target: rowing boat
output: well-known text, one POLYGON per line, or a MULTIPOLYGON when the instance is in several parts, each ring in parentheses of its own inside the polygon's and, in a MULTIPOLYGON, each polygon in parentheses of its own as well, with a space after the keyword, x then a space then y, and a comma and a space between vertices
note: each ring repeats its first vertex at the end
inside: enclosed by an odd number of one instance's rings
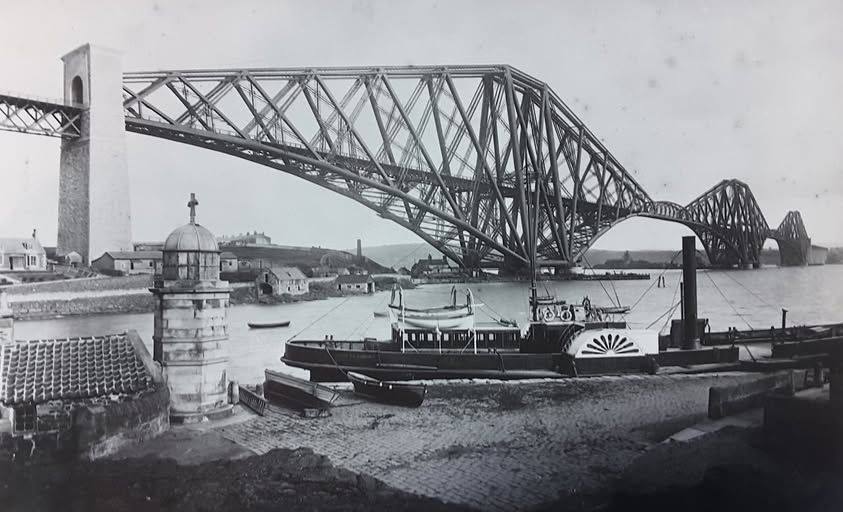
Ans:
POLYGON ((247 325, 251 328, 257 329, 268 328, 274 328, 287 327, 291 324, 289 320, 285 321, 270 323, 261 323, 247 322, 247 325))
POLYGON ((417 407, 421 405, 426 395, 426 385, 387 381, 383 381, 355 372, 347 372, 347 376, 354 386, 355 393, 368 397, 376 401, 386 403, 411 407, 417 407))
POLYGON ((266 398, 279 400, 297 409, 319 409, 323 410, 331 407, 334 401, 339 397, 339 393, 331 388, 287 374, 265 369, 264 394, 266 398))

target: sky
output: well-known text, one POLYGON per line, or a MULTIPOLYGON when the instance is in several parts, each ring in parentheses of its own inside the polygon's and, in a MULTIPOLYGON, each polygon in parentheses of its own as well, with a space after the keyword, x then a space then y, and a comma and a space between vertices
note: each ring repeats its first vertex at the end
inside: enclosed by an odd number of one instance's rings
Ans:
MULTIPOLYGON (((29 1, 4 4, 4 28, 0 33, 0 90, 54 98, 61 97, 62 55, 87 42, 122 51, 124 71, 206 68, 508 63, 550 84, 653 198, 685 204, 724 178, 737 178, 749 184, 770 226, 777 226, 789 210, 800 210, 814 243, 843 246, 843 162, 837 154, 843 135, 843 3, 831 1, 784 2, 768 1, 669 2, 511 1, 217 1, 29 1)), ((141 135, 127 134, 133 240, 160 240, 187 219, 186 197, 193 191, 200 198, 199 221, 219 235, 262 230, 280 244, 348 248, 360 237, 367 246, 418 241, 415 235, 354 202, 298 178, 230 156, 141 135)), ((59 139, 0 132, 0 236, 27 236, 36 227, 45 246, 55 244, 57 225, 59 139)), ((610 230, 594 246, 603 249, 674 249, 689 230, 680 225, 649 219, 631 219, 610 230)))

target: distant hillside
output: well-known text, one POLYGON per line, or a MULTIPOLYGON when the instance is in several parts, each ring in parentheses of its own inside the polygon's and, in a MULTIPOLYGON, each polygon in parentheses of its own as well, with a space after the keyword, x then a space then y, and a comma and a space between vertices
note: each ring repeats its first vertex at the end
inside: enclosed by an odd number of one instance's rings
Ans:
MULTIPOLYGON (((313 267, 319 266, 321 258, 327 254, 335 255, 340 261, 346 260, 351 265, 354 261, 354 254, 350 252, 317 247, 265 246, 223 246, 220 250, 231 252, 241 259, 248 259, 264 266, 295 266, 308 274, 313 267)), ((371 273, 381 273, 390 272, 390 269, 366 257, 362 266, 371 273)))
MULTIPOLYGON (((429 253, 435 258, 440 257, 440 253, 426 242, 416 244, 401 244, 367 247, 363 247, 363 255, 383 265, 397 269, 403 266, 409 268, 418 260, 426 257, 429 253)), ((655 263, 668 263, 676 255, 676 261, 680 261, 681 255, 677 255, 678 251, 661 250, 630 251, 631 259, 649 261, 655 263)), ((625 251, 619 250, 589 250, 586 254, 583 262, 584 266, 603 265, 608 259, 622 259, 625 251)))
MULTIPOLYGON (((412 243, 410 244, 398 244, 367 247, 363 247, 362 251, 364 256, 386 267, 391 267, 397 270, 403 266, 409 269, 418 259, 426 258, 429 253, 435 258, 441 257, 440 253, 430 245, 425 243, 412 243)), ((347 251, 356 254, 356 249, 347 251)))
MULTIPOLYGON (((440 257, 440 253, 427 243, 417 243, 415 244, 399 244, 367 247, 363 247, 363 255, 384 266, 398 269, 403 266, 409 269, 418 259, 426 258, 429 253, 435 258, 440 257)), ((662 264, 668 263, 675 257, 674 262, 681 263, 681 252, 668 250, 636 250, 629 252, 632 260, 662 264)), ((621 250, 609 250, 591 249, 585 254, 583 265, 588 266, 604 265, 607 260, 618 260, 623 258, 625 251, 621 250)), ((761 254, 761 260, 763 265, 779 265, 778 249, 764 249, 761 254)), ((831 247, 827 264, 843 263, 843 247, 831 247)), ((704 255, 704 250, 698 241, 697 246, 698 251, 704 255)), ((357 249, 345 251, 349 253, 355 253, 357 249)), ((706 263, 708 258, 703 258, 706 263)))

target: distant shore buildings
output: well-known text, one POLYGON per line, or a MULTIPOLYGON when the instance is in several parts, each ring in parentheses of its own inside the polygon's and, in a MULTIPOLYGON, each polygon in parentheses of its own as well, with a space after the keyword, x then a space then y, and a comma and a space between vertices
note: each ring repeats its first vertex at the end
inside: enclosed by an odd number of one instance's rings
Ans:
POLYGON ((107 275, 157 274, 161 272, 162 264, 162 251, 107 251, 100 257, 91 262, 91 266, 98 271, 107 275))
POLYGON ((309 292, 309 286, 307 278, 297 267, 281 267, 278 266, 261 269, 258 275, 256 285, 262 295, 270 295, 279 296, 284 294, 296 296, 305 294, 309 292))
POLYGON ((449 262, 444 256, 440 258, 433 258, 431 254, 428 254, 427 258, 418 260, 413 266, 410 271, 413 278, 429 278, 433 279, 442 278, 449 278, 458 275, 458 268, 450 266, 449 262))
POLYGON ((375 282, 371 275, 367 274, 349 274, 338 276, 335 281, 337 288, 337 290, 346 294, 370 294, 375 292, 375 282))
POLYGON ((7 271, 45 271, 47 267, 47 259, 46 252, 38 240, 36 231, 34 229, 31 238, 0 238, 0 270, 7 271))
POLYGON ((272 245, 271 238, 261 231, 261 233, 255 232, 235 235, 225 235, 217 238, 217 241, 220 247, 231 246, 239 246, 256 245, 261 246, 272 245))

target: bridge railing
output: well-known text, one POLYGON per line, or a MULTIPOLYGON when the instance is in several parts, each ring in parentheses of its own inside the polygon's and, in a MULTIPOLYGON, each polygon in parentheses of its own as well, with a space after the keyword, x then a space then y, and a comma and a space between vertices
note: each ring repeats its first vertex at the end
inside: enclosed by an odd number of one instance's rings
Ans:
POLYGON ((3 89, 0 89, 0 97, 16 98, 29 101, 47 104, 56 105, 78 109, 83 109, 87 108, 83 104, 65 100, 43 96, 36 95, 3 89))

